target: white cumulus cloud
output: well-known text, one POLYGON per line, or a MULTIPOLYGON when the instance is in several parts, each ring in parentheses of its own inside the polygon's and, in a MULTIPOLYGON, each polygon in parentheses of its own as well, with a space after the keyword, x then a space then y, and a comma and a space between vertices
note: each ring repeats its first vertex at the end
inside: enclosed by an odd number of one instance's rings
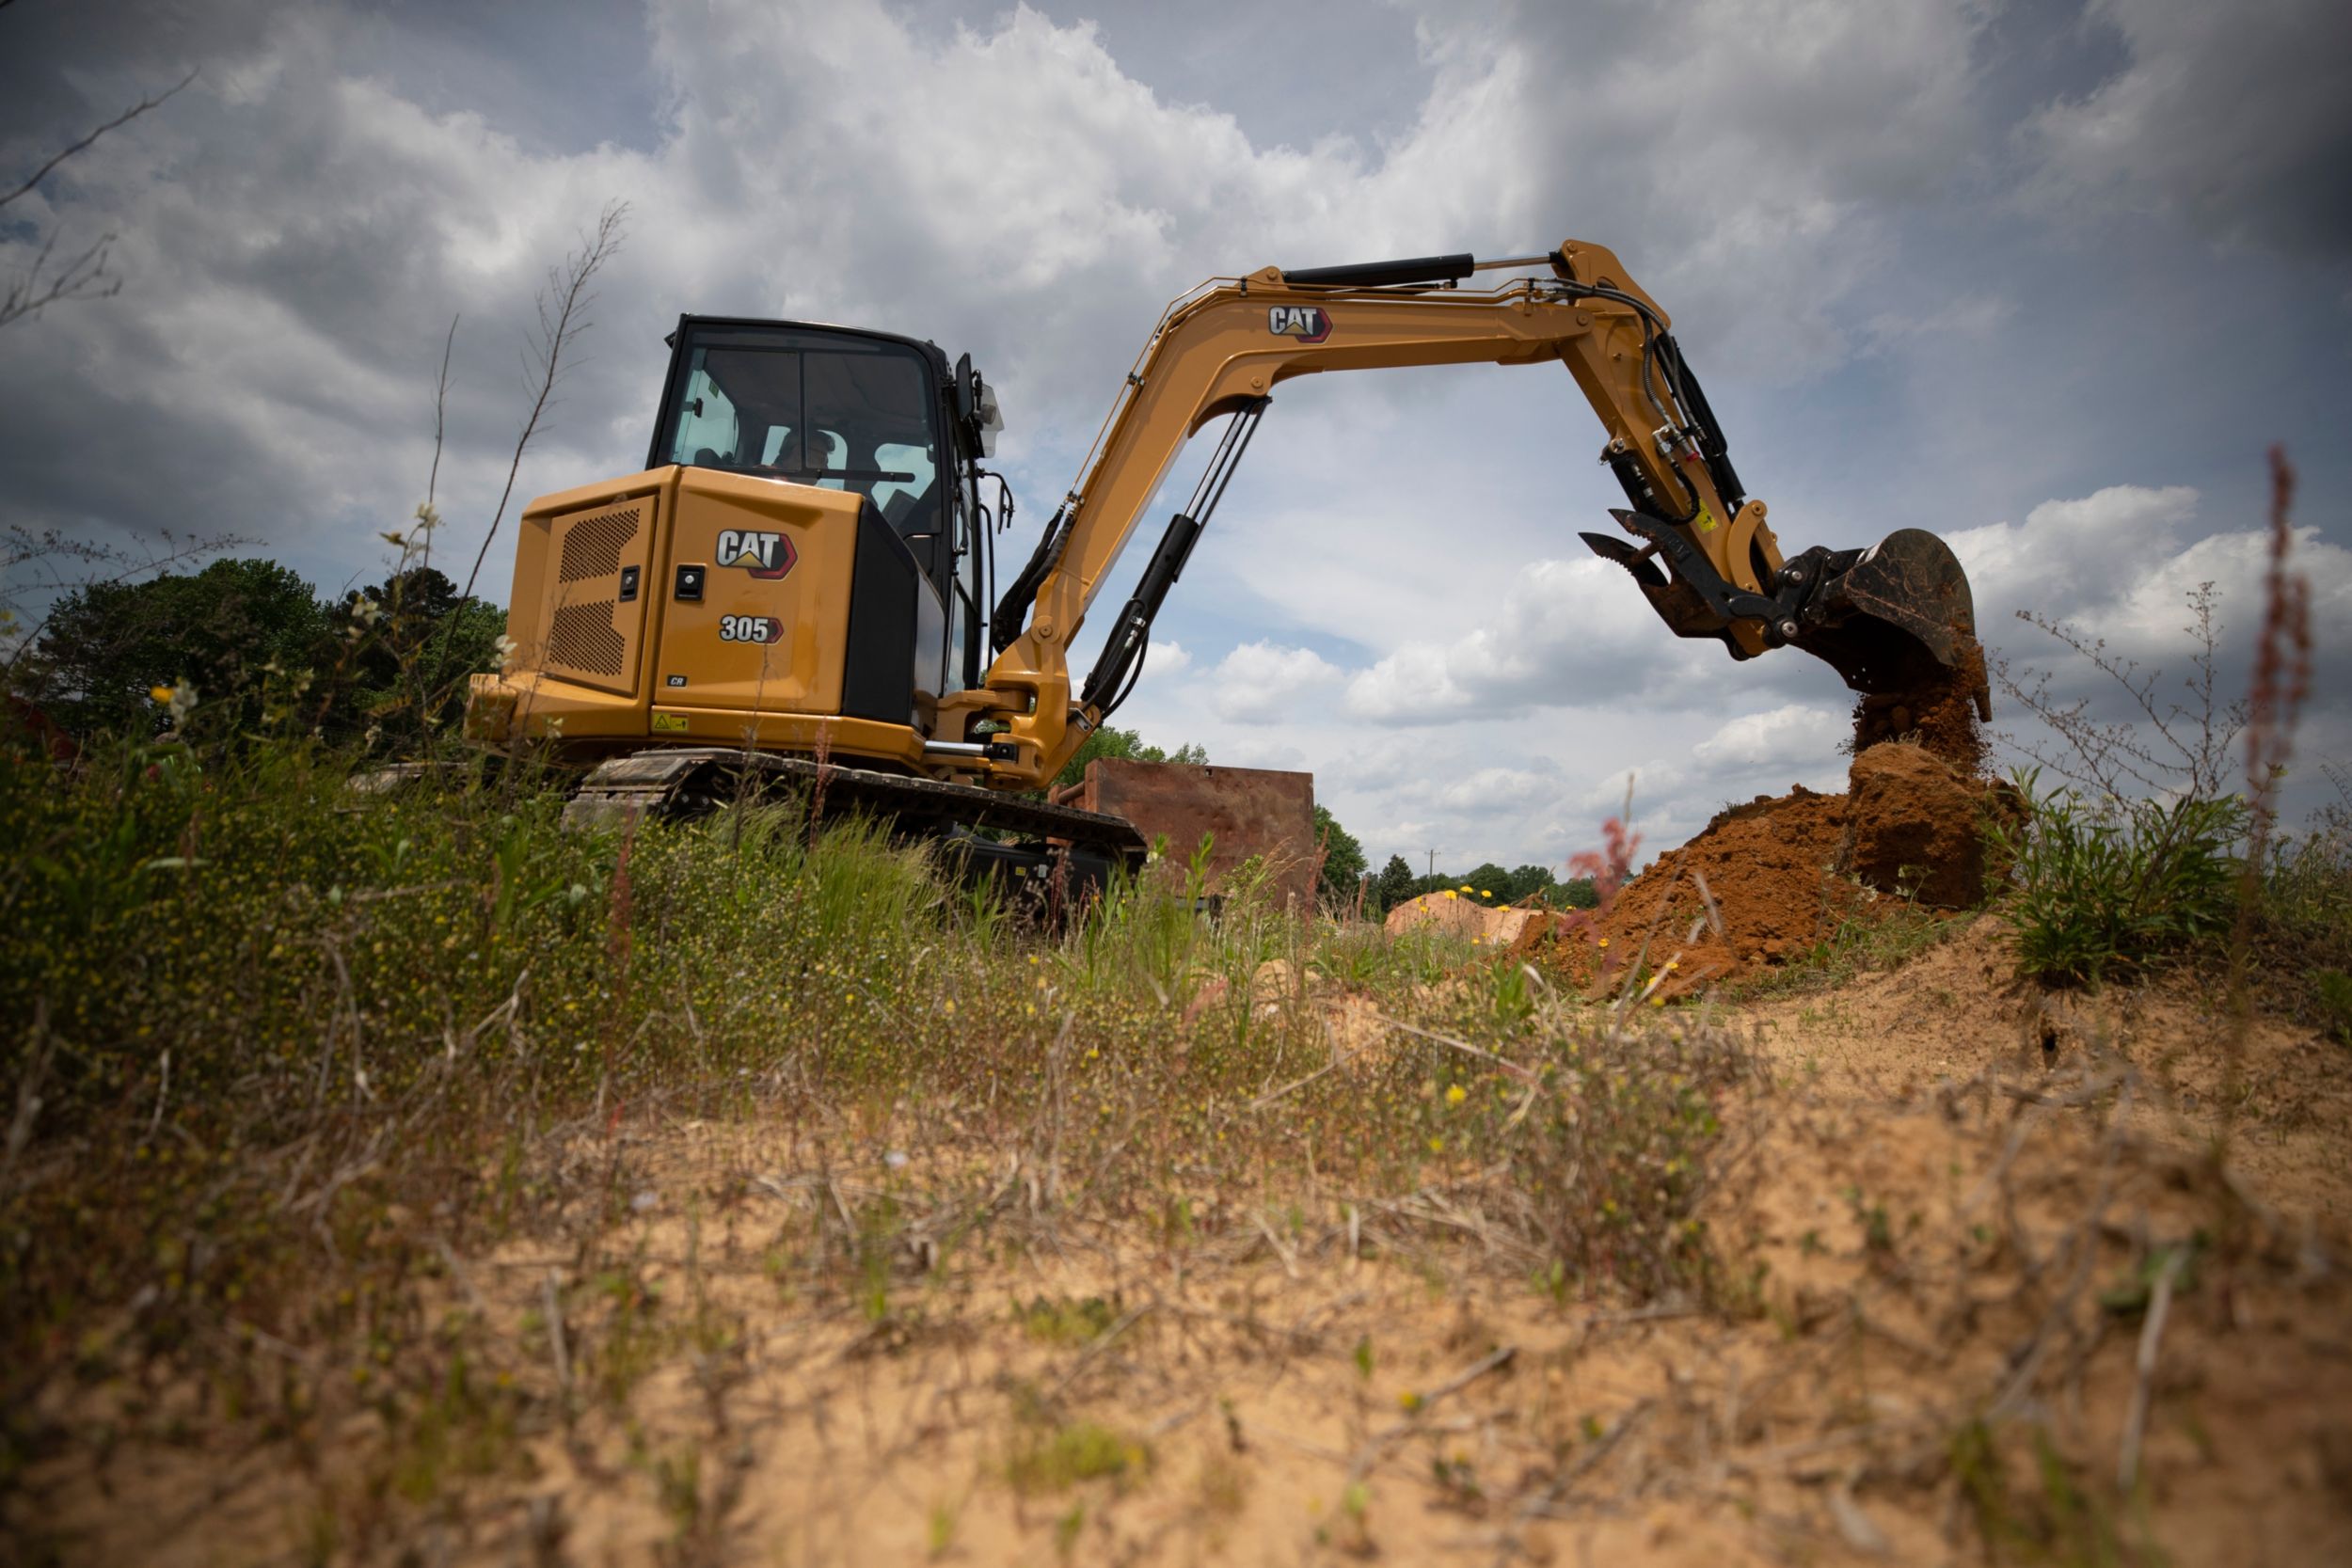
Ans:
POLYGON ((1336 688, 1343 678, 1341 670, 1311 650, 1259 641, 1236 646, 1209 673, 1216 705, 1226 717, 1242 723, 1273 724, 1304 717, 1301 705, 1336 688))

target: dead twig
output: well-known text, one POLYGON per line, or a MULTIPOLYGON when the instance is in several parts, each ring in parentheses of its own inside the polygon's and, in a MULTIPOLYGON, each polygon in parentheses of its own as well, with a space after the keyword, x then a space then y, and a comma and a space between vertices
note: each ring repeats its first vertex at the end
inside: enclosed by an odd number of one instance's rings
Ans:
POLYGON ((1656 1401, 1645 1398, 1632 1406, 1603 1436, 1584 1449, 1573 1464, 1554 1478, 1542 1491, 1532 1495, 1517 1511, 1512 1523, 1501 1534, 1496 1560, 1499 1568, 1520 1550, 1520 1532, 1535 1518, 1552 1516, 1559 1501, 1575 1482, 1605 1461, 1646 1418, 1656 1401))
MULTIPOLYGON (((604 207, 596 229, 570 259, 564 273, 549 273, 549 291, 540 298, 540 329, 535 366, 537 385, 534 399, 513 451, 504 486, 472 567, 458 598, 469 599, 511 499, 521 462, 553 402, 566 351, 590 324, 585 315, 595 297, 590 284, 618 251, 625 239, 628 203, 614 200, 604 207)), ((451 628, 461 617, 451 615, 436 641, 435 657, 445 652, 451 628)))
POLYGON ((27 1066, 18 1084, 17 1104, 0 1157, 0 1180, 6 1180, 29 1141, 43 1101, 40 1093, 55 1050, 55 1037, 49 1027, 46 996, 36 999, 26 1054, 27 1066))
POLYGON ((1422 1428, 1430 1412, 1440 1402, 1510 1364, 1518 1354, 1518 1346, 1505 1344, 1420 1398, 1408 1418, 1375 1433, 1359 1451, 1349 1465, 1348 1480, 1350 1483, 1361 1481, 1393 1442, 1422 1428))
POLYGON ((559 1388, 568 1418, 572 1384, 559 1290, 559 1272, 551 1267, 544 1277, 544 1291, 551 1354, 559 1388))
POLYGON ((1488 1063, 1522 1085, 1534 1085, 1539 1081, 1537 1074, 1503 1057, 1451 1037, 1376 1013, 1375 1018, 1384 1025, 1447 1047, 1488 1063))
POLYGON ((1157 1302, 1147 1302, 1126 1311, 1089 1344, 1087 1348, 1065 1370, 1047 1392, 1044 1402, 1052 1404, 1095 1359, 1132 1326, 1156 1308, 1157 1302))
POLYGON ((2173 1289, 2189 1255, 2186 1247, 2179 1246, 2169 1252, 2153 1283, 2147 1314, 2137 1347, 2134 1386, 2126 1416, 2119 1456, 2118 1488, 2128 1496, 2136 1482, 2153 1374, 2173 1289))

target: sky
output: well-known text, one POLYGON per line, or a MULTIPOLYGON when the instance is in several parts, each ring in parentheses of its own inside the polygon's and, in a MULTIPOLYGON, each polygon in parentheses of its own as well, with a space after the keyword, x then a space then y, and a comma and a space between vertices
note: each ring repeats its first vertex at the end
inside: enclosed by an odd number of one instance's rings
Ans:
MULTIPOLYGON (((1866 544, 1900 526, 1944 534, 1970 570, 1987 643, 2098 717, 2130 717, 2128 695, 2018 615, 2061 620, 2147 677, 2158 714, 2187 696, 2190 592, 2214 585, 2223 691, 2240 690, 2261 601, 2267 447, 2283 442, 2301 473, 2297 562, 2312 581, 2315 678, 2289 811, 2334 797, 2318 763, 2352 759, 2352 8, 2320 0, 1603 0, 961 4, 953 0, 16 0, 0 8, 0 188, 124 106, 195 72, 187 87, 0 210, 0 280, 104 234, 119 291, 0 327, 0 521, 109 543, 231 531, 332 593, 376 578, 433 466, 435 373, 454 320, 439 547, 469 562, 489 525, 525 410, 534 297, 611 201, 628 203, 627 235, 517 486, 528 497, 641 466, 675 316, 691 311, 830 321, 904 332, 970 354, 1000 389, 1018 520, 998 546, 1006 575, 1028 551, 1165 301, 1213 275, 1454 251, 1528 255, 1572 237, 1609 245, 1665 309, 1785 548, 1866 544)), ((1742 663, 1668 635, 1625 577, 1575 540, 1619 503, 1590 410, 1556 365, 1322 375, 1285 384, 1159 624, 1146 674, 1117 722, 1230 764, 1304 769, 1375 864, 1561 863, 1628 801, 1651 850, 1684 840, 1726 802, 1842 780, 1849 696, 1827 667, 1791 651, 1742 663)), ((1159 528, 1148 517, 1074 651, 1082 671, 1159 528)), ((502 531, 482 580, 502 601, 513 560, 502 531)), ((2049 736, 2010 702, 1995 721, 2020 745, 2049 736)), ((1199 444, 1167 489, 1188 492, 1199 444)))

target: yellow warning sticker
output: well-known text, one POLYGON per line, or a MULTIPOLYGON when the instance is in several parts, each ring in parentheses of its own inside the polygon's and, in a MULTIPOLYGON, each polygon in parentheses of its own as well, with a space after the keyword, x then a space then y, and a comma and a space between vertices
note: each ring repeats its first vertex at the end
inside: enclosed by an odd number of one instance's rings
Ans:
POLYGON ((652 716, 652 730, 657 733, 684 733, 689 727, 687 717, 683 714, 657 712, 652 716))
POLYGON ((1697 514, 1695 524, 1697 531, 1703 533, 1709 532, 1719 526, 1718 521, 1709 510, 1702 506, 1697 514))

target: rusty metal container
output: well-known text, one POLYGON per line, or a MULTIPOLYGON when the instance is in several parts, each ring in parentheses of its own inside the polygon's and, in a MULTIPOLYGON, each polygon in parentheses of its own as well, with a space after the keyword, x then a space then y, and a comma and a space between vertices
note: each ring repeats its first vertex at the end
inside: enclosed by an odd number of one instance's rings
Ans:
POLYGON ((1136 824, 1148 840, 1165 837, 1167 857, 1153 871, 1181 879, 1204 833, 1213 836, 1208 892, 1221 893, 1230 872, 1252 856, 1264 856, 1280 900, 1301 914, 1313 910, 1316 857, 1312 773, 1104 758, 1089 763, 1083 782, 1056 793, 1056 802, 1121 816, 1136 824))

